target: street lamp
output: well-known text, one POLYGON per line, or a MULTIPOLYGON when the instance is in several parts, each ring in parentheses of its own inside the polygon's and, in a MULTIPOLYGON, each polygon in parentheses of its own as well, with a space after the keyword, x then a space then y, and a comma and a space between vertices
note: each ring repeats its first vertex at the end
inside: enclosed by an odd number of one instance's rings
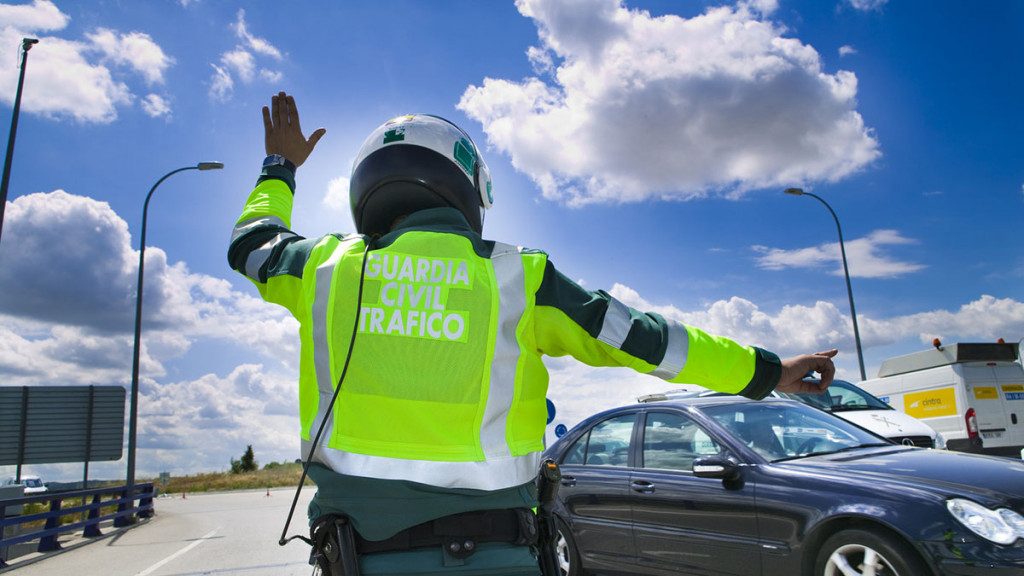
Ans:
POLYGON ((2 228, 8 189, 15 140, 26 68, 28 52, 34 44, 38 43, 39 39, 23 38, 22 43, 22 59, 14 104, 8 143, 2 177, 0 181, 0 235, 2 235, 2 228))
POLYGON ((838 232, 843 266, 850 307, 861 378, 862 381, 867 379, 864 365, 862 349, 854 303, 844 244, 841 227, 836 213, 826 201, 813 193, 807 192, 799 188, 787 188, 784 193, 799 196, 803 195, 812 197, 818 200, 829 210, 835 221, 838 232))
POLYGON ((196 165, 180 168, 167 173, 154 184, 147 195, 144 204, 140 243, 136 304, 131 397, 130 406, 128 456, 127 467, 127 485, 129 505, 133 504, 135 477, 135 450, 136 440, 140 345, 141 337, 141 317, 143 297, 144 258, 146 238, 148 207, 151 197, 159 185, 171 176, 179 172, 190 170, 198 170, 202 171, 222 169, 225 165, 220 162, 201 162, 196 165))

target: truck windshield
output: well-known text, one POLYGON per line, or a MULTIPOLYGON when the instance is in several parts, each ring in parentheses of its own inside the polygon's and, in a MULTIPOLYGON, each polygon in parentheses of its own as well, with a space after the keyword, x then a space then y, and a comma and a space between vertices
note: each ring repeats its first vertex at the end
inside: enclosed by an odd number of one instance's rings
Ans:
POLYGON ((848 382, 835 379, 826 392, 819 394, 798 394, 782 393, 781 395, 832 413, 859 410, 892 410, 893 408, 865 391, 848 382))

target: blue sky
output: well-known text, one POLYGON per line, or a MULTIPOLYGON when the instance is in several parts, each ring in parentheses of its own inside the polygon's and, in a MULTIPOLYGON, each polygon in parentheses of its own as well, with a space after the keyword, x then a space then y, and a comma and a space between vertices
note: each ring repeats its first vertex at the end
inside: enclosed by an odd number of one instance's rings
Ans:
MULTIPOLYGON (((783 188, 799 185, 828 199, 842 221, 869 377, 886 357, 922 349, 936 336, 947 342, 1024 338, 1024 154, 1020 38, 1024 33, 1024 6, 1017 3, 838 1, 660 2, 601 0, 494 2, 165 2, 54 2, 0 3, 0 106, 9 119, 16 87, 19 39, 37 36, 29 61, 0 253, 0 377, 3 385, 130 384, 132 312, 142 201, 150 186, 167 171, 206 160, 224 161, 224 171, 179 173, 160 187, 151 205, 148 227, 139 474, 223 469, 251 443, 262 462, 297 456, 296 325, 284 312, 257 300, 254 288, 226 267, 226 238, 264 158, 259 108, 281 88, 295 94, 307 132, 323 125, 328 133, 299 173, 293 228, 306 236, 353 229, 345 192, 352 159, 366 134, 389 117, 414 111, 442 114, 465 128, 483 150, 495 180, 495 208, 486 215, 488 237, 546 250, 560 269, 589 288, 608 290, 631 306, 654 311, 787 355, 838 347, 840 375, 859 380, 834 222, 815 200, 782 195, 783 188)), ((616 370, 593 370, 560 358, 549 363, 558 423, 572 424, 594 411, 667 387, 656 380, 616 370)), ((77 477, 79 465, 35 467, 51 479, 77 477)), ((92 465, 97 478, 123 474, 123 462, 92 465)))

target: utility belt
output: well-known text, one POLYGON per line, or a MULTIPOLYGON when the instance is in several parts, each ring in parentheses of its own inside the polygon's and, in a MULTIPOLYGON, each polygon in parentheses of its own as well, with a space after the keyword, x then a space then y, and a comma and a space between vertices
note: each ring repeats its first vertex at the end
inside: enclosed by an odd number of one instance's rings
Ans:
POLYGON ((481 543, 502 542, 522 546, 537 546, 539 531, 536 514, 527 508, 474 511, 446 516, 408 528, 385 540, 378 541, 366 540, 354 530, 348 517, 341 515, 325 515, 317 519, 311 528, 313 551, 310 564, 319 564, 323 573, 332 576, 359 576, 358 559, 361 555, 440 547, 447 563, 451 559, 456 564, 472 555, 481 543))

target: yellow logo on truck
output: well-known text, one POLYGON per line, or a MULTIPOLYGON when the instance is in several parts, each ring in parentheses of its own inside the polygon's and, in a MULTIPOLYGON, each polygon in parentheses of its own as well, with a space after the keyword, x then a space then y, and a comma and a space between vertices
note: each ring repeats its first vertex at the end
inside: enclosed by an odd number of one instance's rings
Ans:
POLYGON ((942 389, 906 394, 904 399, 905 405, 905 412, 909 415, 916 418, 930 418, 956 415, 957 411, 955 395, 955 390, 952 386, 942 389))
POLYGON ((984 400, 999 400, 999 395, 997 389, 994 387, 989 387, 974 387, 974 395, 975 399, 984 400))

